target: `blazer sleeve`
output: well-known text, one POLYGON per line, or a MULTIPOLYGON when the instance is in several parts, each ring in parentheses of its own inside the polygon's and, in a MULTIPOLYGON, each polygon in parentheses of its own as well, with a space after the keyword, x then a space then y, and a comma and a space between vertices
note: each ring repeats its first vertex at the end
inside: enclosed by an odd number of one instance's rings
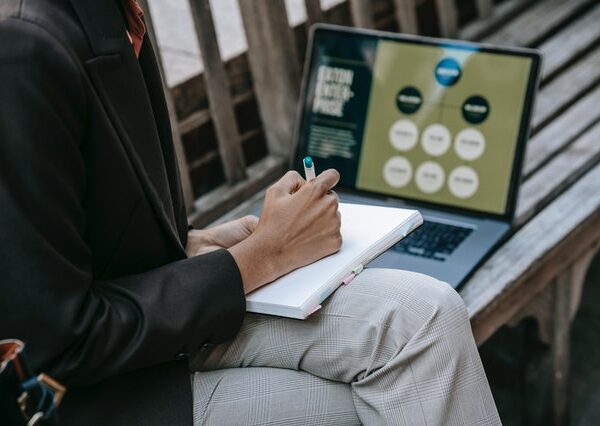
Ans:
POLYGON ((228 251, 222 250, 172 263, 143 273, 107 281, 96 281, 92 273, 90 249, 84 238, 86 177, 81 145, 85 139, 86 106, 87 102, 82 76, 73 59, 59 42, 35 24, 15 19, 0 22, 0 338, 17 337, 27 341, 33 366, 53 374, 69 386, 86 385, 120 373, 172 360, 180 353, 193 351, 206 342, 220 343, 233 337, 239 328, 245 312, 245 300, 239 268, 228 251))

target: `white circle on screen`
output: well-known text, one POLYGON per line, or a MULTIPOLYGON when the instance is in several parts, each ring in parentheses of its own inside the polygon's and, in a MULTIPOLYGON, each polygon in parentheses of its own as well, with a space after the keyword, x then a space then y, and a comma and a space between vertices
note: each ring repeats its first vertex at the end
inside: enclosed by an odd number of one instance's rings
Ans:
POLYGON ((424 151, 431 156, 440 156, 446 153, 450 147, 451 139, 449 130, 443 124, 432 124, 427 127, 423 133, 421 140, 424 151))
POLYGON ((479 186, 479 180, 477 174, 473 168, 466 166, 459 166, 450 173, 448 180, 448 186, 451 193, 458 198, 464 199, 469 198, 475 194, 479 186))
POLYGON ((385 163, 383 171, 383 175, 386 182, 393 188, 400 188, 406 186, 412 178, 413 171, 411 163, 404 157, 400 156, 394 156, 385 163))
POLYGON ((458 133, 455 139, 454 147, 457 154, 460 158, 467 161, 471 161, 475 160, 481 156, 485 149, 485 139, 483 135, 479 130, 472 128, 466 128, 458 133))
POLYGON ((438 163, 431 161, 427 161, 418 166, 415 176, 415 181, 418 188, 423 192, 429 194, 435 193, 441 189, 444 183, 445 173, 442 167, 438 163))
POLYGON ((413 149, 417 142, 419 132, 416 125, 413 121, 406 119, 402 119, 395 122, 390 129, 389 134, 390 143, 391 143, 393 147, 400 151, 407 151, 413 149))

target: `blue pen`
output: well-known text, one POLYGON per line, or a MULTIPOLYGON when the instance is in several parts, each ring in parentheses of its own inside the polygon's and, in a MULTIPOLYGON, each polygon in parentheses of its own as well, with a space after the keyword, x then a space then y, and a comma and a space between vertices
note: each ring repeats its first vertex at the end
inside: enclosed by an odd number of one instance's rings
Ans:
POLYGON ((316 177, 313 159, 309 156, 306 156, 303 160, 304 170, 305 174, 305 178, 307 182, 312 180, 316 177))

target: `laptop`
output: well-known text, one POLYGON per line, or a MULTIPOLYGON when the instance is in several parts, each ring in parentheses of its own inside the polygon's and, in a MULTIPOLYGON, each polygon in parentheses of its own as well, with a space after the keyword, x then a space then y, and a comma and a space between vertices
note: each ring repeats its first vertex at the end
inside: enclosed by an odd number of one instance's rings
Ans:
POLYGON ((537 50, 504 47, 327 25, 315 25, 312 30, 306 59, 295 130, 292 167, 302 172, 301 158, 308 155, 314 159, 317 171, 334 167, 342 175, 337 190, 341 201, 347 202, 419 209, 425 219, 422 226, 372 262, 367 266, 410 270, 431 275, 458 288, 509 232, 514 216, 526 141, 530 130, 530 119, 539 78, 541 56, 537 50))

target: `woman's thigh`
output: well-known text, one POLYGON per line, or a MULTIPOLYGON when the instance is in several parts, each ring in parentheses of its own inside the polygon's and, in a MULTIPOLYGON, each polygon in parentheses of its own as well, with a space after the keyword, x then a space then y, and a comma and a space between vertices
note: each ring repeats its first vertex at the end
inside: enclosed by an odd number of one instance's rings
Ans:
POLYGON ((305 371, 322 378, 347 383, 353 382, 380 368, 396 356, 413 336, 422 332, 428 321, 434 318, 443 325, 434 327, 450 334, 456 329, 469 330, 464 305, 457 294, 446 284, 424 275, 400 270, 367 269, 348 285, 340 287, 323 305, 322 309, 305 320, 299 320, 265 315, 247 314, 240 331, 233 341, 216 346, 206 359, 202 353, 192 358, 192 371, 205 371, 239 367, 271 367, 305 371))
POLYGON ((360 424, 357 417, 349 385, 322 379, 301 371, 260 367, 258 368, 235 368, 196 373, 192 376, 194 403, 194 425, 223 425, 329 425, 336 424, 351 425, 360 424))

